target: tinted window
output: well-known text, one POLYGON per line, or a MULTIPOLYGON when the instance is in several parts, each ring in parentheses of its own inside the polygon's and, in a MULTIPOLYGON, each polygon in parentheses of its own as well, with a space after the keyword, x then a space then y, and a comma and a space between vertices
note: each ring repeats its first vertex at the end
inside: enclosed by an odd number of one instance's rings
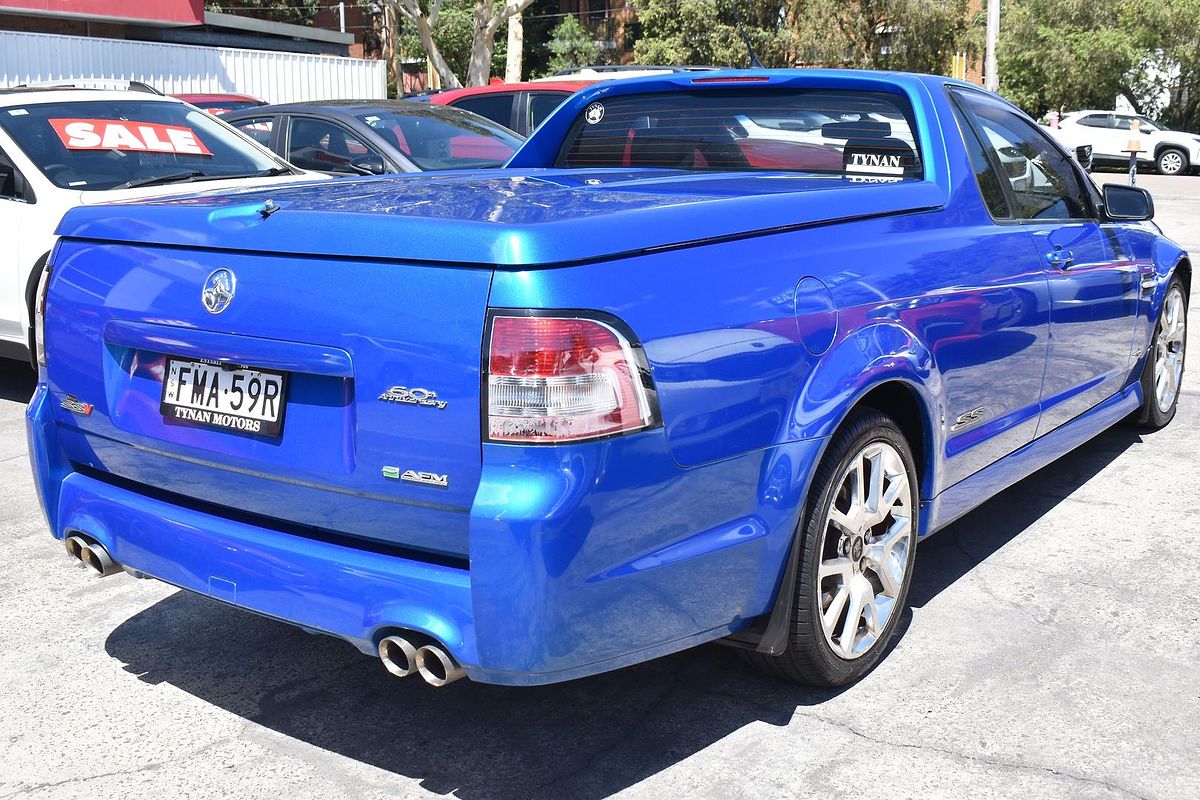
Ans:
POLYGON ((590 104, 579 116, 560 153, 559 165, 570 167, 656 167, 706 171, 785 170, 845 176, 854 180, 878 182, 920 178, 923 174, 910 111, 901 97, 884 93, 833 91, 726 91, 718 90, 617 96, 590 104))
POLYGON ((11 199, 17 197, 17 172, 15 166, 7 156, 2 149, 0 152, 0 198, 7 198, 11 199))
POLYGON ((466 97, 453 103, 452 106, 477 114, 506 127, 512 125, 512 112, 515 95, 511 93, 498 93, 496 94, 485 94, 466 97))
POLYGON ((301 117, 291 117, 288 147, 288 158, 295 165, 305 169, 352 174, 361 174, 360 170, 353 168, 352 163, 355 158, 370 154, 380 155, 351 132, 339 125, 320 119, 301 117))
POLYGON ((521 143, 521 138, 508 129, 482 117, 453 108, 408 104, 403 111, 384 109, 358 115, 359 119, 400 150, 421 170, 440 170, 499 166, 510 157, 521 143))
POLYGON ((215 100, 213 101, 206 101, 194 102, 193 105, 205 110, 214 115, 219 115, 233 111, 256 107, 265 104, 257 101, 229 100, 221 101, 215 100))
POLYGON ((1000 179, 992 165, 981 141, 956 103, 953 108, 976 179, 983 200, 993 218, 1002 219, 1011 217, 1008 201, 1004 193, 1000 179))
POLYGON ((1009 184, 1015 204, 1014 214, 1017 218, 1042 220, 1055 219, 1088 218, 1090 214, 1083 187, 1071 161, 1043 135, 1038 127, 1019 116, 1003 105, 984 96, 965 92, 959 95, 982 133, 985 143, 1009 184))
POLYGON ((178 102, 131 100, 40 103, 0 110, 0 125, 55 186, 81 190, 103 190, 174 175, 214 178, 253 175, 278 167, 279 163, 215 120, 207 113, 178 102))
POLYGON ((1097 114, 1093 114, 1085 116, 1079 120, 1078 124, 1083 126, 1104 128, 1109 126, 1111 115, 1097 114))
POLYGON ((563 93, 540 93, 529 95, 529 112, 528 129, 532 131, 570 95, 563 93))
POLYGON ((266 147, 270 147, 275 117, 271 116, 263 116, 229 123, 245 134, 266 147))

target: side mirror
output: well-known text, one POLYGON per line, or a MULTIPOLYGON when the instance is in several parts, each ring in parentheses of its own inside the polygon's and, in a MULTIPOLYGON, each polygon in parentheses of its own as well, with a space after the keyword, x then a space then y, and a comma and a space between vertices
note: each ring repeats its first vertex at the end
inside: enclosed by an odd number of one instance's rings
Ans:
POLYGON ((1109 219, 1133 221, 1153 219, 1154 207, 1152 196, 1145 189, 1114 184, 1106 184, 1103 188, 1103 199, 1105 216, 1109 219))
POLYGON ((1147 135, 1155 133, 1155 129, 1148 126, 1140 126, 1140 132, 1147 135))
POLYGON ((1091 172, 1093 167, 1093 147, 1090 145, 1079 145, 1074 151, 1076 159, 1085 172, 1091 172))
POLYGON ((364 175, 378 175, 387 174, 389 170, 382 157, 374 153, 369 153, 353 158, 350 162, 351 168, 364 175))

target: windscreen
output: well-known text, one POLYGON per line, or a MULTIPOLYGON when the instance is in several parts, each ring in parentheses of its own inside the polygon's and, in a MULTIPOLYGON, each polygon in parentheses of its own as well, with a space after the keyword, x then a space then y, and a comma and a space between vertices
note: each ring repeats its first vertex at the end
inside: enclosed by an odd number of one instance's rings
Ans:
POLYGON ((506 128, 478 115, 456 109, 415 105, 402 111, 383 109, 357 115, 358 119, 369 126, 403 153, 420 169, 426 171, 501 166, 522 143, 521 137, 506 128))
POLYGON ((560 153, 559 167, 650 167, 705 171, 792 171, 836 175, 878 182, 921 178, 923 173, 911 110, 904 98, 892 94, 860 91, 794 90, 711 90, 621 95, 591 103, 580 113, 560 153))
POLYGON ((0 109, 0 125, 52 183, 59 187, 82 190, 106 190, 182 180, 199 180, 257 175, 279 169, 281 164, 205 112, 178 102, 127 100, 41 103, 0 109))

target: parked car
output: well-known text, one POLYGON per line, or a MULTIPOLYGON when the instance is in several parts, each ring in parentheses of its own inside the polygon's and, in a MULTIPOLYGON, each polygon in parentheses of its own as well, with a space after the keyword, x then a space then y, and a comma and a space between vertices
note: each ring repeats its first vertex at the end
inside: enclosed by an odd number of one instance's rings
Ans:
POLYGON ((551 114, 501 171, 353 179, 290 189, 71 211, 39 292, 47 349, 28 419, 35 482, 54 536, 99 573, 144 575, 351 642, 399 676, 529 685, 579 678, 721 639, 785 678, 834 687, 860 678, 885 654, 904 614, 919 541, 1119 421, 1160 429, 1176 414, 1184 363, 1186 307, 1193 275, 1191 259, 1153 225, 1151 196, 1137 187, 1093 185, 1073 158, 1020 110, 975 86, 934 76, 810 70, 753 70, 623 81, 582 89, 551 114), (830 116, 822 137, 843 140, 836 167, 813 160, 814 144, 776 140, 772 164, 756 166, 743 152, 735 116, 769 119, 796 108, 830 116))
POLYGON ((78 204, 94 204, 177 193, 202 183, 206 188, 263 185, 321 177, 302 173, 221 123, 178 100, 147 91, 106 91, 82 89, 0 90, 0 238, 7 250, 0 269, 0 356, 28 360, 32 351, 32 305, 36 283, 54 242, 53 232, 65 211, 78 204))
POLYGON ((399 173, 501 166, 521 144, 522 138, 508 129, 467 111, 406 101, 371 100, 367 101, 344 100, 273 105, 229 113, 223 119, 301 168, 337 175, 399 173))
POLYGON ((527 136, 564 100, 576 91, 597 81, 533 81, 531 82, 505 83, 451 90, 429 95, 428 100, 433 105, 449 106, 478 114, 510 129, 523 136, 527 136))
POLYGON ((248 95, 225 93, 209 93, 205 94, 185 94, 173 95, 173 97, 205 110, 215 116, 219 116, 234 111, 266 105, 264 101, 248 95))
POLYGON ((1057 129, 1049 129, 1065 146, 1091 145, 1094 165, 1125 166, 1129 164, 1129 153, 1125 152, 1131 140, 1138 140, 1143 151, 1138 156, 1139 166, 1155 168, 1160 174, 1169 175, 1185 174, 1200 166, 1200 137, 1191 133, 1172 131, 1143 116, 1100 110, 1084 110, 1069 113, 1063 116, 1057 129))

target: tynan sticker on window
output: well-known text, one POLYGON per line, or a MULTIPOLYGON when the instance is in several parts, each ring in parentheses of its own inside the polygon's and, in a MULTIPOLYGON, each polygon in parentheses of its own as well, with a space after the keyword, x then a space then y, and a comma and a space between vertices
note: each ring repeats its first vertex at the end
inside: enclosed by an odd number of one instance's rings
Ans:
POLYGON ((183 155, 212 156, 210 151, 189 127, 125 120, 83 119, 48 119, 64 146, 72 150, 115 150, 166 153, 183 155))

